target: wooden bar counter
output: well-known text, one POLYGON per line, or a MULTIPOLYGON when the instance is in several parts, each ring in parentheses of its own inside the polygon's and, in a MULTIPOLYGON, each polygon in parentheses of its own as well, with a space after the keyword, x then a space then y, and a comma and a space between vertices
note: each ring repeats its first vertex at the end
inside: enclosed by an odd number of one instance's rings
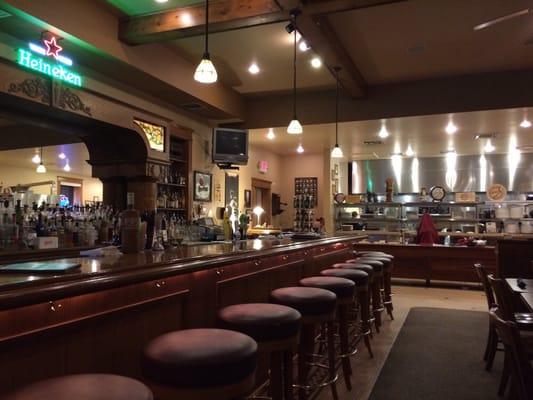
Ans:
POLYGON ((356 244, 355 249, 360 251, 373 250, 386 252, 395 256, 394 267, 392 274, 393 278, 418 279, 424 280, 428 286, 434 280, 453 282, 465 282, 478 284, 479 280, 474 269, 474 263, 480 263, 487 267, 492 273, 496 273, 497 261, 495 247, 491 246, 474 247, 460 246, 443 246, 439 245, 431 246, 415 245, 368 243, 356 244))
POLYGON ((216 313, 219 308, 235 303, 267 301, 269 292, 275 288, 297 284, 302 277, 314 275, 331 264, 349 259, 354 245, 365 236, 347 237, 335 237, 296 243, 289 240, 255 241, 188 246, 162 252, 149 252, 111 257, 98 257, 68 258, 81 263, 81 268, 75 272, 52 276, 17 274, 0 274, 0 396, 10 390, 36 380, 59 375, 86 372, 116 373, 140 378, 140 351, 149 340, 162 333, 185 328, 214 326, 216 313))

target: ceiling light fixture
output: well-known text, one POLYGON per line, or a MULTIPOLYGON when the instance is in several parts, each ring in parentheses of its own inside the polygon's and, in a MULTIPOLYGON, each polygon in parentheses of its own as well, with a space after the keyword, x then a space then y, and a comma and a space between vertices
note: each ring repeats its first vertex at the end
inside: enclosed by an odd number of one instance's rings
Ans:
POLYGON ((251 64, 248 69, 249 73, 253 74, 254 75, 259 73, 260 72, 260 68, 255 62, 251 64))
POLYGON ((490 153, 494 151, 495 150, 495 146, 492 144, 490 139, 488 139, 483 149, 486 153, 490 153))
POLYGON ((415 154, 414 150, 412 149, 411 145, 408 145, 408 146, 406 150, 405 155, 408 157, 413 157, 415 154))
POLYGON ((456 133, 458 129, 456 125, 454 124, 452 120, 450 120, 445 128, 445 132, 450 135, 454 134, 456 133))
POLYGON ((208 29, 209 5, 209 0, 206 0, 205 9, 205 48, 204 52, 203 57, 195 71, 194 78, 197 82, 208 84, 213 83, 217 81, 217 72, 211 60, 210 59, 210 55, 208 49, 208 38, 209 34, 208 29))
POLYGON ((35 164, 39 164, 41 162, 41 158, 38 152, 36 152, 36 154, 32 157, 31 161, 35 164))
POLYGON ((520 124, 520 127, 525 128, 529 128, 533 125, 532 124, 527 118, 524 118, 520 124))
POLYGON ((382 120, 382 123, 381 128, 378 134, 379 137, 384 139, 388 137, 390 135, 386 127, 386 123, 385 120, 382 120))
POLYGON ((304 152, 304 148, 303 148, 302 144, 298 144, 300 145, 298 146, 296 151, 301 154, 302 153, 304 152))
POLYGON ((335 112, 335 136, 336 140, 334 148, 332 149, 331 156, 333 158, 342 158, 343 154, 342 150, 339 146, 338 141, 338 117, 339 95, 339 80, 338 73, 340 69, 339 67, 334 67, 335 76, 336 82, 336 89, 335 112))
POLYGON ((267 135, 267 139, 272 140, 274 140, 276 136, 275 135, 274 130, 273 132, 273 128, 269 128, 267 135))
POLYGON ((40 157, 39 155, 40 160, 39 164, 36 169, 36 172, 39 173, 46 173, 46 168, 43 163, 42 150, 42 146, 40 149, 40 157))
POLYGON ((296 19, 300 11, 297 9, 293 9, 291 12, 292 23, 294 28, 293 35, 294 35, 293 46, 293 118, 289 124, 287 131, 290 134, 302 134, 303 130, 302 126, 299 121, 296 114, 296 56, 297 38, 296 19))
POLYGON ((305 40, 301 40, 299 43, 299 47, 300 51, 305 52, 309 50, 310 48, 310 47, 305 40))
POLYGON ((69 160, 67 159, 66 158, 66 162, 64 167, 63 168, 64 171, 69 172, 71 171, 71 168, 69 164, 69 160))
POLYGON ((164 3, 168 2, 168 0, 154 0, 158 3, 164 3))
POLYGON ((316 69, 320 68, 322 66, 322 62, 320 58, 318 57, 313 57, 310 62, 312 67, 316 69))
POLYGON ((62 152, 58 154, 58 158, 63 160, 64 159, 66 158, 66 155, 62 152))

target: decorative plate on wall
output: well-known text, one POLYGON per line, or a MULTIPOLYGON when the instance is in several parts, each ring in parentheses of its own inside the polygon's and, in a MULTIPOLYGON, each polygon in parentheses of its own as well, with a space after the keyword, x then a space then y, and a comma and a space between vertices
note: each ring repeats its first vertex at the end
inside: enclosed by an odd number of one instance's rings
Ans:
POLYGON ((502 201, 505 199, 507 192, 506 188, 503 185, 499 184, 492 184, 487 190, 486 194, 488 199, 492 201, 502 201))

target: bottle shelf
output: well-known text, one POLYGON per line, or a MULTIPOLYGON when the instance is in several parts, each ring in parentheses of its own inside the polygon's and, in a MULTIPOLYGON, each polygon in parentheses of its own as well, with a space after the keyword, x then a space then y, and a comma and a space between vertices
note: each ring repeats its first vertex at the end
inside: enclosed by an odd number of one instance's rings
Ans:
POLYGON ((187 186, 188 185, 182 184, 169 183, 157 182, 158 185, 171 187, 186 188, 187 186))

